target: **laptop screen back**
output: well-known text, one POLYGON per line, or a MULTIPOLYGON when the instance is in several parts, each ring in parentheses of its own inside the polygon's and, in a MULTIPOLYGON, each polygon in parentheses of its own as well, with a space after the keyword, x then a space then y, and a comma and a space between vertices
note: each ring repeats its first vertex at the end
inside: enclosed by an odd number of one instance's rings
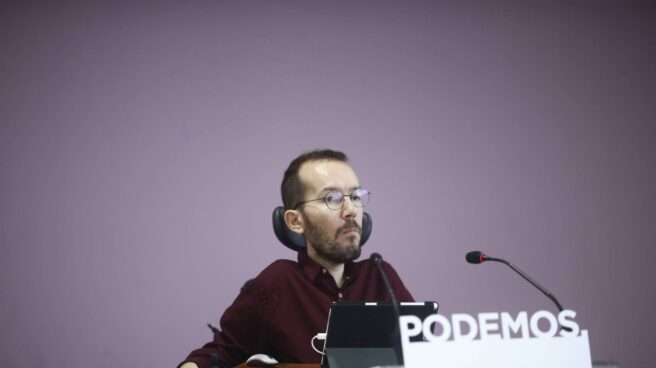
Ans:
MULTIPOLYGON (((389 302, 376 303, 360 302, 338 302, 331 306, 328 322, 325 347, 326 359, 322 360, 323 365, 327 364, 330 368, 356 368, 402 364, 402 358, 400 350, 400 339, 396 331, 398 321, 395 316, 393 305, 389 302)), ((438 311, 438 302, 421 302, 419 303, 400 303, 400 315, 415 315, 422 319, 438 311)), ((418 336, 414 339, 422 340, 423 336, 418 336)))

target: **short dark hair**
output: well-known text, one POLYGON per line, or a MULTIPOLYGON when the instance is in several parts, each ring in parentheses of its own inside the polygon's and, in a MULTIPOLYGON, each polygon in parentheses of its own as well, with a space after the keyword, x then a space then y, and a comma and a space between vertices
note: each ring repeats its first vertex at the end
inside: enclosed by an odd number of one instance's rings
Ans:
POLYGON ((348 162, 348 157, 343 152, 326 149, 317 149, 302 154, 293 160, 285 172, 283 178, 281 185, 281 195, 285 210, 293 209, 296 203, 304 201, 304 193, 305 189, 298 174, 301 166, 305 163, 310 161, 325 160, 332 160, 344 162, 348 162))

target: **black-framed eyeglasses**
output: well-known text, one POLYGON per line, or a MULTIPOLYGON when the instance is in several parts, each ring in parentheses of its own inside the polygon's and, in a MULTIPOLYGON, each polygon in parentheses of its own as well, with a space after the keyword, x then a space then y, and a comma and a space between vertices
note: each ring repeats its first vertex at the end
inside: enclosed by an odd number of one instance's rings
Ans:
POLYGON ((322 198, 315 199, 299 202, 292 208, 297 209, 299 206, 306 203, 316 201, 323 201, 329 209, 338 210, 342 208, 346 197, 349 197, 352 203, 357 207, 365 207, 369 201, 371 192, 364 188, 357 188, 352 193, 347 195, 338 191, 330 191, 322 198))

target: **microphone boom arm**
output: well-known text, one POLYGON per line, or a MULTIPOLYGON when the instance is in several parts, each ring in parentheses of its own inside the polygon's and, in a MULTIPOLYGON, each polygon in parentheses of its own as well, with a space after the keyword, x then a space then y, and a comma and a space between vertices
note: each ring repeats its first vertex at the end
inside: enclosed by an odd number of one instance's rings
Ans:
POLYGON ((505 264, 522 277, 542 292, 546 296, 553 301, 558 308, 559 311, 563 311, 563 308, 559 302, 553 294, 524 272, 520 269, 510 262, 503 259, 488 256, 484 256, 486 261, 492 261, 499 262, 505 264))
POLYGON ((385 271, 382 264, 382 256, 376 252, 370 255, 370 259, 376 266, 388 292, 390 297, 396 322, 395 325, 395 352, 401 365, 404 365, 404 360, 400 330, 400 311, 399 302, 385 271))

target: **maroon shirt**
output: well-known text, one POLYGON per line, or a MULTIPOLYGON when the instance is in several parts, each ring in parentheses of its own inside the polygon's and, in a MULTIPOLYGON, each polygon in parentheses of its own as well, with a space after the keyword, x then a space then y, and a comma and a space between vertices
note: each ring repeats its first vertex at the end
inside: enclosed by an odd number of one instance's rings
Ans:
MULTIPOLYGON (((230 367, 240 364, 253 354, 262 353, 269 355, 284 363, 320 363, 321 356, 309 347, 312 337, 321 332, 325 332, 330 305, 336 301, 389 301, 389 296, 381 276, 373 263, 368 260, 346 263, 344 273, 345 281, 342 287, 338 288, 333 278, 324 268, 309 257, 306 252, 302 251, 298 253, 298 263, 290 260, 277 260, 266 268, 244 288, 232 305, 225 312, 220 321, 221 333, 215 335, 214 340, 189 355, 184 362, 195 362, 201 368, 209 367, 209 358, 212 353, 217 353, 220 367, 230 367)), ((387 263, 383 262, 383 266, 389 278, 398 300, 408 302, 414 300, 394 269, 387 263)))

